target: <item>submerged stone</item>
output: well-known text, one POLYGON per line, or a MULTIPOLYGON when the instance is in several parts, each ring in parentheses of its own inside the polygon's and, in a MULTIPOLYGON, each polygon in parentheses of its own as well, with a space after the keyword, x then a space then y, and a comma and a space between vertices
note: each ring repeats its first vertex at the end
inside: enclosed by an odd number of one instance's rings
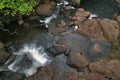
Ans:
POLYGON ((88 62, 89 62, 83 54, 79 52, 75 51, 70 51, 70 52, 67 59, 67 64, 75 68, 80 71, 84 71, 87 66, 88 66, 88 62))
POLYGON ((91 61, 94 61, 100 58, 104 58, 107 57, 105 58, 109 57, 109 56, 111 52, 111 43, 107 42, 109 41, 104 40, 96 41, 92 41, 84 37, 83 36, 76 33, 73 33, 67 32, 62 35, 56 38, 56 45, 63 46, 67 46, 68 49, 71 50, 79 51, 84 55, 91 61))

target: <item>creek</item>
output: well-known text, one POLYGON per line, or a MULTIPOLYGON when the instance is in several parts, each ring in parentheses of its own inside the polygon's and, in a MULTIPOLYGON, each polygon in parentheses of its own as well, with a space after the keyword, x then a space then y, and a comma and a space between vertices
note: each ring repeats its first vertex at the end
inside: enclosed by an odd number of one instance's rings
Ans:
MULTIPOLYGON (((60 8, 64 6, 70 4, 65 2, 65 3, 58 4, 56 7, 57 10, 49 17, 46 17, 45 20, 39 20, 41 25, 43 22, 44 24, 43 26, 28 28, 18 29, 21 31, 16 31, 19 33, 12 35, 7 35, 10 33, 0 30, 0 40, 4 42, 6 44, 10 42, 12 43, 7 47, 7 49, 11 54, 11 55, 7 61, 0 67, 0 71, 11 71, 20 73, 24 74, 28 77, 36 73, 38 68, 42 66, 53 65, 57 67, 62 64, 62 68, 67 72, 67 71, 72 72, 77 72, 76 70, 70 67, 66 64, 67 56, 63 54, 56 56, 51 55, 47 50, 49 48, 53 46, 54 44, 54 39, 57 38, 58 38, 59 41, 60 39, 66 42, 66 44, 60 44, 67 46, 68 49, 73 50, 81 50, 81 51, 90 61, 94 61, 102 57, 107 57, 111 51, 111 43, 107 42, 107 41, 95 42, 88 40, 90 39, 85 38, 77 33, 72 33, 73 28, 69 28, 67 25, 67 31, 62 34, 55 35, 51 33, 52 29, 50 32, 47 28, 50 26, 48 25, 53 25, 54 29, 55 28, 57 27, 51 23, 53 23, 57 22, 53 20, 57 19, 55 18, 60 19, 57 17, 59 14, 60 8), (95 55, 90 49, 97 43, 102 47, 100 52, 97 52, 95 55)), ((118 10, 117 3, 113 0, 81 0, 81 5, 80 7, 84 8, 84 9, 89 11, 93 14, 96 14, 98 17, 103 18, 112 18, 113 14, 118 12, 118 10)), ((5 25, 9 31, 14 32, 8 28, 13 26, 14 27, 19 25, 15 25, 15 22, 13 22, 14 24, 5 25)))

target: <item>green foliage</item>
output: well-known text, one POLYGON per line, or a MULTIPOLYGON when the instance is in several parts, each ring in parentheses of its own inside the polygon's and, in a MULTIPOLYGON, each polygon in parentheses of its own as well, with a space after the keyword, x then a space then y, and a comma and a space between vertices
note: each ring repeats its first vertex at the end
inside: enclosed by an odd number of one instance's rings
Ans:
POLYGON ((35 6, 36 2, 36 0, 0 0, 0 12, 6 15, 10 14, 14 16, 15 15, 18 13, 25 15, 28 15, 35 10, 32 8, 35 6))

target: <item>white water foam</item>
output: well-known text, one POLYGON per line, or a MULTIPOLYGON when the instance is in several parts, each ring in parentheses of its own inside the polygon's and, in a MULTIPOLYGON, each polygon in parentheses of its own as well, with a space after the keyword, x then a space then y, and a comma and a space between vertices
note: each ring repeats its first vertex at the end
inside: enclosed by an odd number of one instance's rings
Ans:
POLYGON ((45 20, 39 20, 40 22, 45 24, 46 28, 48 28, 48 23, 50 23, 50 22, 53 18, 57 18, 56 14, 53 14, 49 17, 45 18, 45 20))
POLYGON ((64 6, 69 5, 69 2, 64 0, 63 3, 64 6))
POLYGON ((74 26, 74 30, 77 30, 78 28, 78 26, 74 26))
MULTIPOLYGON (((47 17, 43 20, 39 20, 40 22, 45 24, 46 28, 48 28, 48 24, 50 23, 52 19, 57 18, 57 16, 61 7, 64 7, 70 3, 68 1, 64 1, 60 3, 57 3, 56 9, 51 16, 47 17)), ((74 9, 74 7, 71 8, 74 9)))
MULTIPOLYGON (((8 60, 5 64, 4 66, 7 66, 9 70, 14 71, 12 72, 17 72, 22 73, 26 75, 28 77, 34 74, 35 72, 36 74, 37 69, 41 66, 45 66, 49 64, 52 60, 52 58, 48 56, 46 52, 45 52, 43 47, 41 46, 38 47, 34 44, 25 44, 19 51, 15 52, 13 52, 13 55, 8 60), (26 63, 24 58, 27 58, 32 62, 28 64, 27 61, 26 63), (24 64, 22 63, 25 62, 24 64)), ((2 72, 1 66, 0 69, 2 72)), ((3 65, 2 68, 4 69, 3 65)))
POLYGON ((25 44, 24 47, 17 52, 15 52, 12 54, 21 55, 26 54, 30 59, 35 61, 39 63, 40 65, 44 66, 48 60, 47 58, 48 58, 47 54, 45 52, 43 47, 42 46, 36 47, 36 45, 34 44, 29 45, 25 44))
POLYGON ((64 0, 63 2, 59 3, 57 3, 57 6, 64 6, 69 5, 69 2, 64 0))
POLYGON ((90 19, 98 17, 98 15, 96 14, 91 14, 88 19, 90 19))

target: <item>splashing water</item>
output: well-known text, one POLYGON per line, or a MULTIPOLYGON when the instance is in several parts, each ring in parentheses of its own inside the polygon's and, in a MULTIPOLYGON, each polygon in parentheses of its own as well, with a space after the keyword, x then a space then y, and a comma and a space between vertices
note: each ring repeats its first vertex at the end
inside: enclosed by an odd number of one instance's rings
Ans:
POLYGON ((46 52, 45 52, 43 47, 42 46, 36 47, 36 45, 34 44, 26 44, 22 47, 24 48, 22 48, 16 52, 13 52, 13 54, 9 59, 4 65, 5 66, 0 67, 0 71, 5 71, 5 69, 7 69, 11 71, 16 72, 22 73, 26 75, 28 77, 34 74, 35 72, 36 74, 37 68, 39 68, 41 66, 45 66, 49 64, 52 60, 52 58, 48 56, 46 52))
MULTIPOLYGON (((52 19, 57 18, 58 15, 60 11, 61 6, 62 7, 66 7, 64 6, 69 5, 69 2, 68 1, 64 1, 60 3, 57 3, 57 5, 54 11, 53 10, 53 14, 51 16, 47 17, 43 20, 39 20, 40 23, 44 23, 46 27, 47 29, 48 27, 49 22, 50 23, 52 19)), ((75 9, 73 6, 72 9, 75 9)))
POLYGON ((98 17, 99 16, 95 14, 91 14, 88 19, 90 19, 98 17))

